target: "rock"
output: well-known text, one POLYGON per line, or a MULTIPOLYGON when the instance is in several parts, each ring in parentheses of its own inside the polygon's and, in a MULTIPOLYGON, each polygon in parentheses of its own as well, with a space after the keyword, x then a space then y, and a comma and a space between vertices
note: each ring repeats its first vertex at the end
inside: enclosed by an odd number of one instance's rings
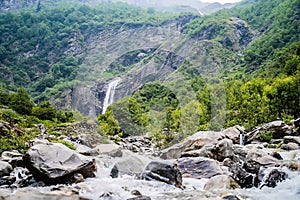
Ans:
POLYGON ((241 134, 245 134, 245 128, 241 126, 237 125, 236 126, 228 128, 222 131, 222 133, 226 136, 224 137, 228 138, 233 141, 234 144, 240 144, 241 140, 240 142, 240 136, 241 134))
POLYGON ((233 145, 233 153, 234 157, 237 157, 240 161, 245 162, 247 154, 249 150, 246 146, 238 145, 233 145))
POLYGON ((272 135, 273 139, 280 139, 287 135, 289 135, 293 133, 294 132, 293 127, 291 127, 286 124, 282 121, 281 120, 277 120, 266 124, 260 127, 255 128, 255 129, 250 132, 246 134, 245 138, 247 143, 249 143, 254 140, 257 139, 259 139, 260 134, 267 131, 270 132, 272 132, 272 135))
POLYGON ((129 200, 151 200, 151 198, 147 196, 141 195, 139 196, 126 199, 129 200))
POLYGON ((155 161, 151 161, 147 166, 141 177, 142 179, 149 180, 154 180, 163 182, 180 187, 182 186, 182 176, 180 171, 178 170, 176 165, 173 165, 169 163, 165 162, 155 161))
POLYGON ((259 171, 258 175, 258 179, 262 182, 261 183, 259 188, 261 188, 265 186, 270 187, 276 187, 278 183, 286 179, 288 176, 285 172, 280 169, 268 168, 263 168, 259 171))
POLYGON ((107 155, 113 157, 122 157, 122 153, 123 154, 120 146, 115 144, 101 144, 99 145, 98 145, 94 148, 85 152, 81 152, 81 154, 91 156, 103 155, 107 155))
POLYGON ((199 179, 204 178, 210 178, 214 176, 223 174, 223 172, 218 162, 212 159, 201 157, 190 158, 186 157, 188 158, 181 158, 177 160, 178 166, 179 169, 182 174, 182 176, 186 177, 190 177, 199 179))
POLYGON ((72 182, 74 175, 78 173, 82 174, 84 178, 90 177, 94 177, 94 172, 96 169, 95 160, 92 161, 86 157, 81 155, 61 144, 55 143, 54 144, 50 143, 51 144, 39 144, 35 145, 29 149, 27 153, 23 156, 24 164, 37 180, 42 180, 46 185, 54 184, 72 182))
POLYGON ((215 159, 219 161, 223 161, 226 158, 231 158, 233 155, 233 144, 231 140, 227 139, 224 139, 215 143, 208 144, 203 147, 199 150, 194 150, 182 153, 181 157, 205 157, 215 159))
POLYGON ((279 165, 280 163, 281 162, 277 159, 271 156, 271 152, 266 149, 262 149, 254 147, 247 153, 245 164, 245 169, 250 172, 256 174, 258 173, 259 169, 261 166, 266 167, 274 167, 279 165))
POLYGON ((290 143, 295 143, 299 145, 300 145, 300 137, 296 136, 284 136, 283 141, 285 144, 290 143))
POLYGON ((0 159, 0 177, 6 176, 10 174, 11 173, 13 169, 11 165, 8 163, 4 161, 1 161, 0 159))
POLYGON ((223 165, 228 167, 231 174, 230 176, 243 188, 250 188, 254 186, 254 181, 255 175, 249 173, 245 170, 242 167, 239 163, 234 162, 228 158, 223 161, 223 165))
POLYGON ((139 158, 132 156, 128 157, 126 157, 125 160, 120 161, 115 164, 111 171, 110 175, 112 178, 116 178, 123 175, 129 175, 137 177, 141 177, 140 176, 145 168, 145 165, 139 158))
POLYGON ((300 118, 290 121, 293 123, 294 128, 299 135, 300 133, 300 118))
POLYGON ((230 195, 226 195, 222 197, 222 199, 227 200, 242 200, 242 199, 235 195, 228 194, 230 195))
POLYGON ((17 151, 4 151, 1 156, 1 159, 4 161, 9 163, 13 168, 18 167, 24 167, 24 165, 22 157, 23 155, 21 154, 17 151))
POLYGON ((166 149, 161 151, 161 153, 160 157, 164 159, 175 159, 180 158, 183 152, 186 152, 200 149, 204 146, 211 143, 216 142, 219 140, 223 139, 225 137, 222 133, 210 131, 200 131, 202 132, 198 132, 191 136, 187 138, 182 142, 174 145, 166 149))
POLYGON ((280 149, 281 147, 281 149, 289 151, 294 150, 298 150, 299 149, 299 145, 296 143, 291 142, 286 144, 281 145, 280 149))
POLYGON ((235 182, 232 178, 227 175, 218 175, 209 179, 209 181, 205 184, 204 189, 207 190, 211 191, 214 190, 235 189, 239 187, 238 183, 235 182))
POLYGON ((131 137, 122 138, 120 143, 119 144, 124 148, 134 152, 140 152, 142 153, 149 152, 153 153, 154 151, 154 147, 152 143, 150 138, 145 136, 129 136, 131 137))

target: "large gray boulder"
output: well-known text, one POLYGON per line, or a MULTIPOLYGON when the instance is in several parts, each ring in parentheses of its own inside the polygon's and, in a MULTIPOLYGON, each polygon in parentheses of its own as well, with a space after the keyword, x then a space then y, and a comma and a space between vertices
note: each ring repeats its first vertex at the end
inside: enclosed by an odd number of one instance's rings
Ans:
POLYGON ((0 160, 0 178, 4 176, 5 176, 9 175, 12 170, 13 170, 11 165, 8 163, 0 160))
POLYGON ((243 188, 250 188, 254 186, 254 181, 255 175, 248 172, 244 169, 243 168, 240 163, 232 161, 232 160, 228 158, 223 161, 223 165, 227 167, 228 167, 229 170, 231 174, 229 175, 243 188))
POLYGON ((180 187, 182 186, 182 176, 176 165, 171 164, 171 163, 159 161, 151 161, 147 166, 144 172, 141 177, 142 179, 149 180, 154 180, 163 182, 180 187))
POLYGON ((215 143, 219 140, 221 140, 226 137, 221 133, 220 132, 206 131, 200 131, 202 132, 198 132, 187 138, 182 142, 174 145, 168 148, 161 151, 161 155, 160 157, 164 159, 176 159, 181 157, 184 152, 187 152, 201 149, 203 147, 208 144, 215 143))
POLYGON ((253 173, 257 174, 261 166, 262 167, 273 167, 278 166, 280 165, 280 161, 272 156, 271 157, 272 151, 271 153, 268 149, 260 148, 252 147, 254 148, 251 148, 246 157, 245 165, 245 169, 250 172, 253 173))
POLYGON ((178 167, 184 177, 188 177, 200 179, 203 178, 210 178, 214 176, 224 174, 224 173, 220 166, 218 161, 211 159, 202 157, 198 157, 190 158, 192 157, 188 157, 186 158, 181 158, 177 160, 178 167))
POLYGON ((294 133, 294 131, 293 127, 287 125, 287 124, 280 120, 278 120, 276 121, 270 122, 261 126, 256 128, 250 132, 245 135, 246 142, 249 143, 253 141, 258 140, 261 134, 265 132, 271 132, 274 139, 280 139, 287 135, 290 135, 294 133))
POLYGON ((213 142, 215 143, 210 143, 202 147, 201 149, 188 151, 181 154, 181 157, 205 157, 214 159, 219 161, 223 161, 226 158, 232 158, 233 154, 233 144, 231 140, 229 139, 222 139, 224 140, 213 142))
POLYGON ((218 175, 209 179, 209 181, 205 184, 204 189, 210 191, 217 190, 234 189, 239 187, 238 183, 235 182, 230 176, 226 175, 218 175))
POLYGON ((37 180, 42 180, 46 185, 62 183, 76 182, 76 177, 80 174, 85 178, 90 177, 94 177, 94 172, 96 169, 95 161, 91 160, 86 157, 79 154, 65 146, 61 144, 55 143, 43 143, 32 146, 27 153, 23 156, 24 164, 37 180))
POLYGON ((142 174, 146 166, 146 164, 140 159, 136 156, 132 155, 127 157, 122 160, 117 162, 112 169, 110 175, 112 178, 116 178, 123 175, 128 175, 138 177, 142 174))
POLYGON ((81 152, 81 154, 89 156, 107 155, 113 157, 122 157, 122 150, 120 146, 116 144, 100 144, 95 147, 95 148, 88 150, 84 152, 81 152))
POLYGON ((230 139, 232 140, 234 144, 240 144, 240 135, 245 133, 245 128, 241 126, 237 125, 236 126, 230 127, 222 131, 222 132, 225 136, 225 137, 230 139))

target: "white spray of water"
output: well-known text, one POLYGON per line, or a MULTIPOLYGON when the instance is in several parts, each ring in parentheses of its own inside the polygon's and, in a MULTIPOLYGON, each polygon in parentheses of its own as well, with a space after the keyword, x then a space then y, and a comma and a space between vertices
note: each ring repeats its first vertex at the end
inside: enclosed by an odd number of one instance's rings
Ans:
POLYGON ((116 87, 121 80, 121 78, 117 77, 119 78, 115 79, 109 83, 105 98, 103 104, 102 114, 104 114, 108 107, 108 106, 112 104, 114 100, 114 96, 116 87))

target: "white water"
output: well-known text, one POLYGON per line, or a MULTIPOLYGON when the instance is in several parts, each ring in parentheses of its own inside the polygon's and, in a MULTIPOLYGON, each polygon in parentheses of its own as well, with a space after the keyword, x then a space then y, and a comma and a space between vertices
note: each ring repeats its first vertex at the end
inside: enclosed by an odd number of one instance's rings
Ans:
POLYGON ((114 96, 116 87, 121 80, 121 78, 117 77, 119 78, 115 79, 109 83, 108 88, 106 92, 106 94, 103 104, 102 114, 104 114, 108 107, 108 106, 112 104, 114 100, 114 96))

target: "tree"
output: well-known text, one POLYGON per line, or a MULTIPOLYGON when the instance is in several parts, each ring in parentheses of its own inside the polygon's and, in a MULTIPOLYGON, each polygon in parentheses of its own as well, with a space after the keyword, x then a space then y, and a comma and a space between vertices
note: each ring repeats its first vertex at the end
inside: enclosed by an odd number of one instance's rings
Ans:
POLYGON ((19 88, 17 92, 11 95, 11 101, 10 105, 12 108, 13 109, 20 114, 30 115, 32 113, 32 109, 34 105, 31 101, 29 95, 24 88, 19 88))

